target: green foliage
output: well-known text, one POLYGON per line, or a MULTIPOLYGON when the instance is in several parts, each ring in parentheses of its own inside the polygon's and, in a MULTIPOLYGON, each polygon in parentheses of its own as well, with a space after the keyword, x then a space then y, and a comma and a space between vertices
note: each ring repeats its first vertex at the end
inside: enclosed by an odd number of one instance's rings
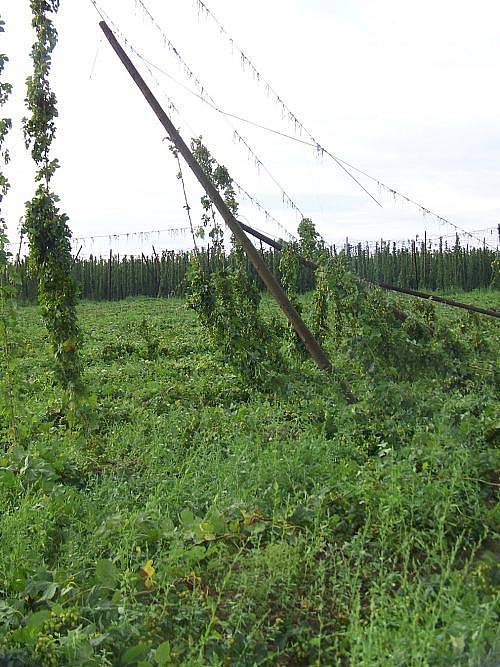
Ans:
POLYGON ((431 241, 423 242, 411 241, 408 246, 399 247, 384 240, 376 244, 374 249, 360 243, 353 247, 349 245, 347 254, 351 269, 359 276, 372 282, 384 282, 417 289, 446 290, 454 288, 464 290, 471 290, 489 286, 493 277, 492 262, 497 258, 498 252, 485 245, 481 247, 462 246, 458 237, 451 246, 440 239, 437 245, 431 241))
MULTIPOLYGON (((410 301, 405 309, 391 296, 366 288, 350 271, 348 256, 324 259, 323 246, 310 221, 302 221, 300 246, 286 250, 282 279, 331 352, 334 363, 355 385, 360 401, 354 406, 338 402, 326 377, 310 364, 285 368, 270 324, 273 303, 259 295, 238 246, 225 258, 222 233, 209 201, 204 202, 204 224, 213 233, 212 265, 198 256, 192 265, 191 301, 198 318, 179 299, 81 305, 81 320, 88 343, 84 352, 96 420, 70 429, 56 389, 44 379, 50 362, 35 309, 23 308, 23 324, 29 341, 16 359, 16 373, 28 378, 21 395, 29 410, 15 415, 23 434, 0 458, 0 662, 46 666, 111 665, 348 665, 478 665, 498 662, 498 451, 499 427, 497 362, 500 345, 497 322, 410 301), (299 299, 297 252, 320 261, 314 295, 299 299), (213 356, 207 348, 207 335, 226 357, 213 356), (254 387, 274 388, 265 394, 254 387)), ((38 238, 36 251, 57 278, 51 257, 67 249, 66 221, 48 188, 32 204, 32 222, 47 214, 55 225, 46 227, 48 247, 38 238)), ((0 323, 8 333, 1 355, 12 360, 13 294, 5 235, 0 227, 0 267, 3 304, 0 323)), ((198 142, 199 158, 235 213, 238 209, 230 177, 198 142)), ((10 414, 10 393, 0 390, 0 416, 10 414)), ((49 30, 40 43, 55 47, 55 35, 43 20, 38 29, 49 30)), ((58 2, 31 2, 39 12, 57 9, 58 2)), ((38 178, 50 180, 52 165, 42 162, 38 178)), ((158 288, 158 273, 145 263, 150 282, 158 288)), ((57 308, 67 324, 65 294, 57 308)), ((493 292, 470 298, 498 299, 493 292)))
POLYGON ((318 263, 328 252, 324 242, 320 235, 317 231, 314 224, 310 218, 303 218, 298 226, 299 242, 299 246, 301 254, 308 259, 318 263))
MULTIPOLYGON (((279 271, 282 284, 291 302, 299 313, 302 314, 302 305, 299 298, 299 293, 314 286, 315 290, 312 329, 314 334, 319 341, 323 339, 326 331, 328 302, 327 285, 324 275, 324 265, 329 255, 324 243, 316 229, 311 219, 303 218, 298 226, 299 241, 285 244, 280 254, 279 271), (304 269, 300 262, 301 257, 318 264, 318 268, 313 275, 307 276, 313 272, 309 269, 304 269), (312 277, 313 281, 307 279, 312 277)), ((287 328, 287 338, 292 348, 303 358, 307 358, 307 351, 304 345, 292 327, 288 323, 287 328)))
MULTIPOLYGON (((249 281, 244 252, 233 238, 232 251, 228 262, 224 263, 224 233, 209 197, 203 196, 201 200, 203 208, 202 224, 204 228, 210 227, 209 236, 212 242, 212 265, 208 268, 203 266, 198 255, 194 256, 190 267, 188 305, 196 311, 209 336, 210 342, 234 368, 238 374, 252 385, 264 389, 273 388, 279 375, 285 368, 275 331, 264 322, 259 311, 260 295, 255 285, 249 281)), ((207 175, 220 192, 233 214, 237 215, 238 207, 231 178, 226 168, 219 165, 199 139, 193 139, 192 144, 193 153, 207 175)))
MULTIPOLYGON (((281 283, 290 301, 299 314, 302 314, 302 305, 299 299, 298 291, 300 268, 299 258, 300 254, 300 247, 298 243, 287 243, 280 254, 279 271, 281 278, 281 283)), ((288 344, 289 349, 297 354, 304 359, 308 357, 307 349, 291 324, 287 321, 285 331, 285 338, 288 344)))
MULTIPOLYGON (((4 105, 8 99, 12 91, 12 85, 9 83, 2 80, 0 83, 0 106, 4 105)), ((0 56, 0 76, 2 76, 6 65, 9 61, 8 55, 1 53, 0 56)), ((2 126, 2 131, 0 134, 0 144, 2 144, 2 150, 5 137, 5 131, 8 124, 2 126)), ((5 33, 5 22, 0 18, 0 33, 5 33)), ((4 122, 10 119, 2 119, 4 122)))
MULTIPOLYGON (((427 367, 407 378, 389 373, 371 374, 331 332, 325 340, 335 365, 347 370, 361 401, 354 407, 337 400, 323 374, 307 363, 285 375, 283 384, 270 394, 253 391, 233 369, 207 350, 205 329, 181 300, 136 299, 132 301, 80 305, 79 315, 87 343, 84 351, 89 390, 94 395, 96 420, 91 429, 69 429, 60 410, 59 392, 42 378, 50 362, 36 308, 23 307, 23 324, 30 343, 20 361, 20 371, 31 380, 22 391, 30 413, 23 417, 27 443, 0 456, 0 654, 23 664, 50 665, 233 665, 278 664, 301 665, 479 665, 497 661, 498 593, 497 497, 499 420, 497 358, 500 347, 498 324, 493 320, 468 318, 444 307, 416 313, 416 320, 463 337, 467 352, 455 366, 453 349, 445 372, 427 367), (144 320, 166 353, 147 360, 145 340, 136 333, 144 320), (120 341, 123 347, 112 357, 103 353, 120 341)), ((271 298, 262 298, 261 313, 267 321, 274 314, 271 298)), ((497 292, 470 296, 483 306, 499 297, 497 292)), ((303 299, 303 312, 309 313, 313 296, 303 299)))
POLYGON ((329 294, 330 255, 321 236, 317 231, 311 219, 304 218, 298 226, 299 239, 299 250, 302 256, 315 262, 318 266, 314 273, 314 288, 312 322, 312 329, 314 334, 319 342, 324 341, 328 330, 328 308, 330 293, 329 294))
POLYGON ((490 286, 493 288, 500 289, 500 259, 495 259, 492 263, 492 277, 490 286))
POLYGON ((475 335, 473 329, 466 327, 462 330, 452 330, 441 326, 437 320, 434 303, 417 301, 411 302, 405 301, 396 305, 388 293, 362 283, 348 268, 348 260, 343 253, 329 262, 329 292, 331 296, 331 310, 332 324, 335 334, 336 348, 362 364, 369 374, 398 377, 412 377, 416 374, 430 372, 445 373, 457 368, 468 353, 467 340, 475 335))
MULTIPOLYGON (((4 290, 4 285, 6 281, 6 273, 9 271, 7 246, 8 240, 6 234, 6 223, 3 216, 2 203, 10 188, 9 180, 3 170, 3 167, 7 166, 10 160, 10 155, 8 150, 5 145, 8 133, 12 125, 11 119, 7 118, 0 118, 0 221, 0 289, 4 290)), ((5 105, 12 91, 12 85, 2 80, 5 67, 9 60, 6 54, 0 54, 0 108, 5 105)), ((0 34, 5 32, 5 23, 0 17, 0 34)))
POLYGON ((161 352, 160 338, 158 334, 144 317, 140 323, 138 328, 138 332, 145 344, 146 349, 145 352, 145 358, 152 360, 158 357, 161 352))
POLYGON ((315 286, 313 298, 313 313, 312 330, 318 341, 323 342, 327 336, 328 330, 328 320, 330 291, 329 268, 329 263, 319 265, 315 272, 315 286))
POLYGON ((68 217, 58 208, 59 198, 50 190, 50 182, 58 166, 58 160, 50 158, 50 151, 56 130, 55 120, 57 116, 56 98, 50 87, 49 79, 52 62, 52 54, 57 42, 57 32, 49 15, 58 11, 60 0, 31 0, 32 22, 37 38, 31 52, 34 68, 33 75, 28 78, 26 103, 31 115, 24 123, 25 141, 38 168, 35 177, 38 185, 34 198, 27 203, 24 228, 30 243, 30 266, 38 280, 38 294, 56 364, 56 375, 73 401, 81 390, 81 367, 78 352, 80 337, 76 313, 77 291, 76 284, 71 274, 72 262, 68 217))
POLYGON ((298 283, 300 268, 299 258, 300 252, 298 243, 287 243, 283 248, 280 261, 279 268, 281 276, 281 283, 289 298, 295 307, 300 307, 298 300, 298 283))
POLYGON ((194 262, 192 268, 188 301, 190 307, 194 309, 209 335, 211 344, 245 381, 262 390, 274 389, 280 375, 284 369, 284 363, 272 327, 264 322, 259 312, 260 295, 249 284, 246 290, 242 289, 242 279, 236 270, 220 270, 212 273, 208 278, 204 276, 198 264, 194 262))
MULTIPOLYGON (((12 124, 10 118, 0 118, 0 125, 0 182, 0 394, 6 397, 0 408, 0 450, 18 442, 20 435, 19 425, 20 407, 19 389, 20 379, 17 372, 17 358, 19 350, 20 335, 16 313, 16 287, 15 276, 8 247, 7 230, 2 208, 3 201, 10 188, 9 180, 3 171, 3 167, 9 165, 10 155, 5 143, 12 124)), ((12 90, 11 84, 3 81, 3 73, 9 58, 4 54, 0 54, 0 101, 0 108, 6 103, 12 90)), ((0 33, 5 32, 5 22, 0 19, 0 33)))
MULTIPOLYGON (((92 255, 86 259, 80 258, 72 264, 72 274, 78 285, 82 298, 99 301, 122 299, 141 295, 154 297, 185 296, 188 288, 187 271, 191 256, 189 252, 163 250, 158 256, 126 255, 115 254, 112 258, 92 255)), ((464 284, 459 283, 452 269, 454 253, 450 250, 442 255, 443 270, 448 267, 447 277, 439 282, 440 288, 451 292, 453 288, 470 290, 488 288, 493 280, 495 253, 487 249, 469 249, 462 252, 464 284)), ((357 250, 347 258, 351 270, 357 275, 373 282, 383 281, 407 287, 415 284, 407 271, 404 276, 396 270, 399 264, 405 268, 412 258, 406 250, 400 250, 391 253, 388 260, 386 250, 368 254, 361 250, 359 255, 357 250)), ((19 299, 32 302, 36 299, 36 283, 30 278, 26 261, 22 260, 18 266, 19 284, 19 299)), ((199 248, 198 254, 201 265, 207 269, 221 264, 230 265, 231 258, 227 252, 224 257, 215 257, 212 249, 199 248)), ((300 265, 296 289, 301 295, 315 288, 316 280, 311 269, 300 265)), ((435 289, 437 284, 434 279, 441 261, 439 253, 433 254, 426 254, 426 265, 430 277, 426 284, 419 283, 420 287, 435 289)), ((270 270, 280 279, 281 252, 264 248, 263 257, 270 270)), ((244 264, 248 279, 262 291, 264 287, 249 261, 245 260, 244 264)), ((462 300, 468 301, 466 294, 462 300)), ((421 253, 418 261, 422 263, 421 253)), ((492 303, 493 308, 499 304, 492 303)))
POLYGON ((5 397, 5 401, 0 404, 0 448, 15 444, 19 441, 21 430, 19 422, 22 411, 20 393, 21 379, 18 369, 18 360, 21 353, 22 342, 17 313, 15 275, 11 266, 8 262, 9 256, 6 246, 7 238, 2 224, 0 222, 0 393, 5 397))
MULTIPOLYGON (((232 213, 236 216, 238 211, 238 204, 236 198, 232 180, 225 166, 219 165, 210 153, 208 149, 202 142, 202 137, 192 139, 191 148, 194 156, 207 175, 220 192, 223 197, 225 202, 232 213)), ((210 228, 209 235, 212 245, 212 253, 216 261, 220 261, 224 254, 224 230, 214 208, 210 198, 206 195, 202 195, 201 201, 204 212, 201 221, 204 229, 210 228)))

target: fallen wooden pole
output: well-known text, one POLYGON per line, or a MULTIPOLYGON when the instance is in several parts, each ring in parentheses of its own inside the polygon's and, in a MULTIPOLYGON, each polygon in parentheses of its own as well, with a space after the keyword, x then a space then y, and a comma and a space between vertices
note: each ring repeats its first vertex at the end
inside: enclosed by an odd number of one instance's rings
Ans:
MULTIPOLYGON (((160 104, 123 49, 105 21, 100 21, 100 26, 113 49, 142 93, 177 149, 193 172, 199 182, 233 234, 242 247, 269 291, 274 298, 319 368, 328 372, 333 372, 333 367, 328 357, 296 310, 254 246, 228 207, 215 186, 205 173, 160 104)), ((345 383, 339 382, 346 400, 350 402, 357 401, 345 383)))
MULTIPOLYGON (((429 293, 423 292, 409 288, 400 287, 385 283, 373 283, 360 278, 358 279, 372 287, 379 287, 387 291, 392 291, 419 298, 433 301, 450 306, 493 317, 500 318, 500 310, 483 308, 470 304, 468 304, 429 293)), ((247 225, 240 222, 241 227, 248 233, 269 245, 280 252, 283 248, 283 244, 280 243, 247 225)), ((299 255, 298 261, 303 265, 314 270, 317 268, 317 264, 299 255)))
POLYGON ((497 318, 500 318, 500 310, 483 308, 470 304, 468 304, 436 295, 407 288, 400 287, 384 283, 375 284, 385 290, 397 292, 419 298, 433 301, 457 308, 464 309, 473 312, 497 318))

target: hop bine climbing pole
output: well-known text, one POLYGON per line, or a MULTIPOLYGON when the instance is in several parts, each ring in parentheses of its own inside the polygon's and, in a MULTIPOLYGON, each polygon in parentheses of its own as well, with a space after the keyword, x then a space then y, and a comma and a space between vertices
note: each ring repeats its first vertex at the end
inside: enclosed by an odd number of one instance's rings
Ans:
MULTIPOLYGON (((142 93, 168 134, 173 143, 188 165, 240 245, 244 250, 264 283, 295 330, 318 367, 322 370, 329 372, 335 371, 328 357, 298 313, 279 284, 275 277, 268 268, 257 250, 249 239, 212 182, 205 173, 184 141, 166 113, 122 47, 105 21, 101 21, 100 26, 113 49, 128 72, 142 93)), ((340 381, 340 387, 347 401, 353 403, 356 399, 345 382, 340 381)))

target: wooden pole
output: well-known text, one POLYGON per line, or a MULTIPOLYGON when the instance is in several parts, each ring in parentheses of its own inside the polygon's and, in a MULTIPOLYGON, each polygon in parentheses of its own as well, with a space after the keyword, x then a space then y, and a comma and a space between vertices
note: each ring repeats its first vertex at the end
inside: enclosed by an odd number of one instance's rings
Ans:
POLYGON ((427 233, 428 232, 424 231, 424 235, 423 256, 423 284, 424 288, 427 288, 428 283, 427 260, 427 233))
POLYGON ((111 248, 109 252, 108 269, 108 300, 110 301, 112 297, 112 250, 111 248))
MULTIPOLYGON (((22 248, 24 233, 21 229, 20 241, 19 243, 19 247, 16 260, 16 266, 19 266, 20 262, 20 257, 22 248)), ((20 223, 23 219, 21 217, 20 223)), ((500 230, 500 226, 499 224, 499 228, 500 230)))
MULTIPOLYGON (((200 183, 229 228, 246 253, 262 280, 301 339, 319 368, 329 372, 333 370, 330 360, 294 307, 254 246, 234 216, 229 209, 211 180, 207 176, 152 92, 127 55, 106 23, 102 21, 100 26, 113 49, 142 93, 178 150, 200 183)), ((347 400, 351 401, 355 400, 348 387, 342 383, 342 389, 347 400)))
POLYGON ((81 251, 83 247, 83 245, 81 245, 78 250, 77 254, 73 257, 72 261, 72 265, 74 265, 78 259, 81 251))
POLYGON ((375 285, 384 289, 428 300, 466 310, 493 317, 500 318, 500 310, 483 308, 469 304, 463 303, 458 301, 419 291, 412 289, 400 287, 383 283, 375 285))
POLYGON ((413 260, 415 279, 415 287, 418 288, 419 286, 419 276, 417 258, 417 251, 416 246, 417 242, 415 238, 415 241, 412 241, 412 250, 413 260))

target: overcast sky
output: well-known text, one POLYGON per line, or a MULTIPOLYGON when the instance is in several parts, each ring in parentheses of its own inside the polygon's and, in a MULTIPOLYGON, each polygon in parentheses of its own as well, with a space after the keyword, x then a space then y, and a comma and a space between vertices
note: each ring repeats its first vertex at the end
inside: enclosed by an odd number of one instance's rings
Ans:
MULTIPOLYGON (((469 231, 496 226, 500 220, 500 4, 495 0, 260 0, 206 0, 212 10, 300 120, 325 147, 469 231)), ((61 37, 55 53, 52 84, 59 102, 58 136, 53 148, 62 165, 53 182, 76 238, 187 226, 176 165, 163 139, 166 134, 101 34, 96 13, 89 0, 62 0, 57 25, 61 37)), ((313 150, 233 120, 233 124, 304 214, 313 219, 327 240, 397 238, 453 233, 453 229, 396 202, 363 177, 362 182, 385 207, 381 209, 328 158, 318 158, 313 150)), ((144 0, 147 7, 222 109, 285 132, 295 132, 262 86, 257 83, 210 20, 198 12, 193 0, 144 0)), ((298 213, 282 203, 282 194, 264 170, 258 171, 226 120, 163 75, 157 74, 160 89, 138 59, 134 60, 162 102, 172 99, 178 111, 171 118, 186 139, 201 134, 216 158, 292 233, 297 230, 298 213)), ((30 70, 29 52, 32 41, 28 0, 4 0, 2 12, 8 26, 1 45, 12 61, 5 72, 15 91, 8 110, 16 125, 9 141, 13 157, 8 173, 13 186, 5 205, 11 239, 18 237, 18 221, 33 190, 33 167, 22 142, 21 119, 24 113, 25 79, 30 70)), ((190 88, 195 89, 160 34, 133 0, 98 0, 100 5, 140 53, 190 88)), ((110 245, 121 253, 190 245, 190 237, 164 234, 145 238, 114 239, 110 245)), ((284 233, 242 197, 241 214, 248 222, 275 235, 284 233)), ((106 239, 85 243, 83 254, 105 251, 111 243, 106 239)), ((202 192, 186 172, 190 202, 197 202, 202 192)), ((497 233, 486 239, 496 245, 497 233)))

